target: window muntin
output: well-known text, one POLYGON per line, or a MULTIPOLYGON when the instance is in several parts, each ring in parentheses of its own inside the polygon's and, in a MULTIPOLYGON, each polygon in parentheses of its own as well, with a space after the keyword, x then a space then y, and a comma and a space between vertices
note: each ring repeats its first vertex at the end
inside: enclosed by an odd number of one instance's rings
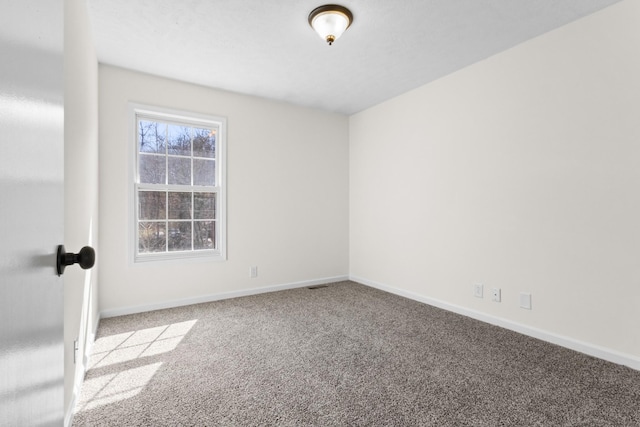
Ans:
POLYGON ((203 119, 134 109, 135 113, 136 176, 135 183, 135 261, 196 256, 211 256, 224 259, 224 235, 223 218, 224 191, 221 162, 224 142, 225 120, 203 119))

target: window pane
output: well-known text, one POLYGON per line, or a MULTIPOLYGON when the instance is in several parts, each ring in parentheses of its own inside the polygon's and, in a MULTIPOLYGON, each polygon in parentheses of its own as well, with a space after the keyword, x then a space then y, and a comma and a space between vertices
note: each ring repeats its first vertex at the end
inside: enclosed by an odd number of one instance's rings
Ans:
POLYGON ((215 186, 215 160, 209 160, 193 159, 194 175, 194 185, 204 185, 215 186))
POLYGON ((166 192, 148 191, 139 191, 139 219, 153 219, 155 220, 166 219, 166 192))
POLYGON ((168 196, 169 206, 168 212, 169 212, 168 219, 191 219, 191 211, 192 207, 191 202, 191 192, 170 192, 168 196))
POLYGON ((138 120, 138 138, 139 150, 140 152, 159 153, 165 154, 166 128, 166 124, 152 121, 138 120))
POLYGON ((215 249, 215 221, 195 221, 194 224, 194 250, 215 249))
POLYGON ((165 184, 166 174, 166 169, 165 156, 141 154, 139 155, 140 169, 140 183, 165 184))
POLYGON ((215 193, 194 193, 194 219, 216 219, 216 197, 215 193))
POLYGON ((169 222, 168 251, 177 251, 190 250, 192 249, 191 242, 191 222, 169 222))
POLYGON ((191 158, 168 157, 168 164, 169 175, 168 184, 191 185, 191 158))
POLYGON ((139 252, 141 253, 166 252, 166 240, 165 223, 151 222, 139 222, 139 252))
POLYGON ((191 156, 191 129, 190 127, 168 124, 168 154, 191 156))
POLYGON ((212 129, 194 128, 193 147, 193 157, 200 157, 215 158, 215 145, 217 129, 212 129))

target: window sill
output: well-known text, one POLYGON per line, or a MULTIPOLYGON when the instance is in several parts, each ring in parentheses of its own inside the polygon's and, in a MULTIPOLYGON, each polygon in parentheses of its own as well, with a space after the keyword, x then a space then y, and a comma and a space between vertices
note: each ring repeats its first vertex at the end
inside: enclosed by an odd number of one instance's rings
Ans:
POLYGON ((139 254, 134 256, 134 264, 145 264, 163 262, 182 262, 187 261, 218 262, 227 260, 222 252, 218 250, 201 250, 203 251, 191 252, 178 252, 180 251, 165 253, 139 254))

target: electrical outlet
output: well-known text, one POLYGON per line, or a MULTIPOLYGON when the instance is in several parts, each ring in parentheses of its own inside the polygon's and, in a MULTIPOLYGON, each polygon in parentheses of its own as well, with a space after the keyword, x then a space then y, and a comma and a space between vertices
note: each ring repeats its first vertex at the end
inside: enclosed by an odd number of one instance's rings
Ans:
POLYGON ((531 302, 531 294, 529 293, 520 293, 520 306, 521 308, 530 310, 532 309, 531 302))
POLYGON ((483 286, 481 283, 477 283, 475 284, 474 285, 474 296, 478 298, 483 298, 483 286))
POLYGON ((257 266, 253 266, 251 267, 250 268, 250 278, 256 278, 258 275, 258 270, 257 266))
POLYGON ((501 301, 501 292, 500 288, 492 288, 492 301, 499 302, 501 301))

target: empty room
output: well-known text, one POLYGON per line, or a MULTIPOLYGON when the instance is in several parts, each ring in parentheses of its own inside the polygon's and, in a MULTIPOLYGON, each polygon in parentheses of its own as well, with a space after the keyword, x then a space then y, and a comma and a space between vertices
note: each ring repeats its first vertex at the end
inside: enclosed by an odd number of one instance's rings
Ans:
POLYGON ((407 0, 346 0, 334 5, 310 0, 162 0, 26 0, 1 4, 0 124, 3 136, 0 176, 3 247, 0 266, 0 426, 251 426, 255 425, 374 426, 640 426, 640 3, 636 0, 407 0))

